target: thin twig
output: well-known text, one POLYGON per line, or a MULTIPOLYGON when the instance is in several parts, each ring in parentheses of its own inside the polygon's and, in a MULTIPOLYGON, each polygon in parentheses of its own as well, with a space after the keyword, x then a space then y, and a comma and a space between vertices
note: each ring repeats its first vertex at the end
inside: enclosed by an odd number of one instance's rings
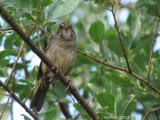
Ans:
POLYGON ((11 72, 7 81, 6 83, 7 87, 9 83, 11 78, 14 71, 19 58, 23 49, 24 44, 24 40, 21 45, 21 47, 18 54, 17 58, 12 68, 11 72))
POLYGON ((149 111, 147 113, 144 117, 143 120, 145 120, 151 112, 154 112, 160 110, 160 107, 158 107, 153 109, 152 109, 149 111))
POLYGON ((129 72, 130 73, 132 73, 132 71, 129 63, 125 49, 121 38, 120 32, 118 27, 116 18, 113 8, 114 8, 114 4, 112 4, 112 8, 111 12, 112 12, 115 23, 115 25, 114 25, 117 31, 118 37, 120 41, 121 46, 123 51, 123 54, 125 58, 129 72))
POLYGON ((23 103, 24 105, 27 100, 32 94, 37 86, 41 84, 39 84, 40 82, 39 80, 36 86, 34 86, 34 88, 32 90, 23 103))
POLYGON ((61 102, 59 102, 59 105, 60 109, 66 118, 67 119, 71 119, 72 117, 69 111, 67 103, 61 102))
MULTIPOLYGON (((12 70, 6 83, 7 87, 9 83, 9 82, 14 71, 19 58, 23 49, 24 44, 24 40, 21 45, 21 47, 16 60, 12 68, 12 70)), ((42 0, 39 12, 37 15, 37 17, 34 24, 33 24, 32 28, 29 33, 28 36, 29 37, 30 36, 32 32, 35 27, 35 25, 36 25, 38 20, 40 16, 40 12, 42 8, 43 2, 43 0, 42 0)))
POLYGON ((76 116, 72 119, 75 120, 81 115, 81 114, 79 111, 77 115, 74 115, 76 116))
POLYGON ((98 5, 103 8, 108 10, 110 11, 112 10, 106 7, 100 3, 98 3, 98 2, 94 0, 94 3, 98 5))
POLYGON ((13 30, 11 31, 5 31, 0 33, 0 37, 1 36, 7 33, 10 33, 15 32, 13 30))
POLYGON ((2 31, 13 30, 12 28, 7 28, 3 29, 0 29, 0 31, 2 31))
POLYGON ((141 104, 147 111, 151 111, 150 110, 147 106, 146 107, 143 103, 137 96, 133 90, 132 88, 131 90, 132 94, 134 94, 135 95, 138 102, 141 103, 141 104))
MULTIPOLYGON (((51 69, 53 73, 57 75, 57 77, 63 85, 67 88, 69 85, 69 83, 65 81, 67 80, 64 75, 60 72, 56 73, 56 72, 58 68, 56 67, 55 66, 50 60, 36 45, 25 33, 21 28, 12 18, 6 11, 2 6, 0 3, 0 13, 2 16, 7 22, 15 31, 28 45, 32 50, 32 51, 36 53, 43 62, 47 65, 49 69, 51 69)), ((68 89, 69 91, 76 99, 79 103, 84 109, 92 119, 97 120, 99 120, 100 119, 98 115, 96 113, 90 106, 86 101, 80 94, 75 87, 72 86, 68 89)), ((22 102, 24 109, 28 109, 27 107, 25 108, 23 103, 22 102)), ((0 80, 0 85, 2 86, 1 82, 0 80)))
POLYGON ((148 116, 150 114, 149 110, 145 116, 144 116, 143 120, 145 120, 148 116))
POLYGON ((48 34, 52 37, 55 37, 53 35, 46 30, 42 29, 44 28, 39 27, 39 28, 43 33, 47 33, 48 34))
POLYGON ((40 40, 39 29, 39 24, 37 20, 37 32, 39 44, 40 50, 42 50, 42 48, 40 40))
POLYGON ((151 89, 160 95, 160 91, 156 88, 150 83, 147 82, 147 80, 145 80, 136 74, 132 72, 132 73, 127 72, 130 74, 134 77, 138 79, 142 82, 149 86, 151 89))
POLYGON ((153 37, 152 45, 150 53, 149 63, 148 68, 147 81, 148 83, 149 81, 150 69, 152 57, 153 48, 155 41, 156 36, 159 24, 159 20, 160 20, 158 17, 156 29, 153 37))
MULTIPOLYGON (((7 28, 3 29, 0 29, 0 31, 3 31, 13 30, 13 28, 7 28)), ((23 28, 26 28, 33 25, 32 23, 28 25, 23 28)), ((12 31, 12 32, 13 32, 14 31, 12 31)))
MULTIPOLYGON (((15 99, 11 98, 11 103, 10 107, 11 105, 10 109, 11 115, 11 120, 14 120, 13 115, 13 104, 14 100, 15 99)), ((15 83, 17 81, 13 80, 12 85, 12 90, 14 93, 15 83)))
POLYGON ((148 111, 151 110, 146 106, 144 105, 140 99, 136 96, 138 102, 140 102, 143 107, 148 111))
POLYGON ((4 93, 0 92, 0 94, 5 96, 9 96, 9 94, 4 93))
POLYGON ((107 63, 96 58, 90 55, 86 54, 86 53, 81 51, 77 49, 77 52, 90 58, 91 59, 95 60, 95 61, 105 65, 106 66, 119 70, 127 72, 128 71, 124 68, 117 67, 107 63))
POLYGON ((10 92, 7 102, 4 108, 0 117, 0 119, 1 119, 6 109, 9 102, 10 98, 12 94, 12 92, 10 92))
MULTIPOLYGON (((46 30, 39 26, 39 29, 43 32, 48 34, 52 37, 54 36, 46 30)), ((26 28, 30 26, 34 25, 34 23, 32 23, 28 25, 23 28, 26 28)), ((6 31, 9 30, 13 30, 13 28, 6 28, 6 31)), ((2 30, 4 29, 0 29, 0 31, 2 30)), ((12 32, 14 31, 9 31, 12 32)), ((9 32, 5 32, 7 33, 9 32)), ((4 32, 4 34, 5 34, 5 33, 4 32)), ((0 35, 1 35, 1 34, 0 33, 0 35)))

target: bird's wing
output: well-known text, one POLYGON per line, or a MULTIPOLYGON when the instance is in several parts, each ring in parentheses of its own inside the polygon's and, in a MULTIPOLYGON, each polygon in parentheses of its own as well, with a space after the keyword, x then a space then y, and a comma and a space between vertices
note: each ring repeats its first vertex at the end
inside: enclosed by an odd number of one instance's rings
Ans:
MULTIPOLYGON (((39 67, 37 75, 37 80, 40 80, 43 74, 42 69, 42 62, 41 60, 39 67)), ((52 37, 49 42, 44 52, 46 54, 52 44, 53 41, 54 43, 54 39, 56 38, 52 37)))
POLYGON ((38 72, 37 75, 37 80, 41 80, 40 79, 42 76, 42 72, 41 67, 42 61, 39 66, 38 72))

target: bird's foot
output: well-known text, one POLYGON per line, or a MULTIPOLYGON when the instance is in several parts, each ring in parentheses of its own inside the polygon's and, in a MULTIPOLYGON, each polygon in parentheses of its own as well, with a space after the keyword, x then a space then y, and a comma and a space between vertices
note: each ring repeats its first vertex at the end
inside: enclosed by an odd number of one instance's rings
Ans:
POLYGON ((59 66, 57 65, 55 65, 52 69, 52 70, 56 70, 55 76, 56 75, 61 72, 61 70, 59 66))
POLYGON ((69 82, 69 84, 67 88, 65 89, 67 90, 72 86, 72 82, 70 78, 67 78, 66 82, 69 82))

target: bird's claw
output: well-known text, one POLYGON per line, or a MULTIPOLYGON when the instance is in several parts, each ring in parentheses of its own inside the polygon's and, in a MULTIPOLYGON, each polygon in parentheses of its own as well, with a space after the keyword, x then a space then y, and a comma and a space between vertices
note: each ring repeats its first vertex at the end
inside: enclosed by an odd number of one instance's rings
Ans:
POLYGON ((66 82, 69 82, 69 84, 67 88, 65 89, 67 90, 72 86, 72 82, 70 78, 67 78, 66 82))
POLYGON ((61 70, 58 65, 56 65, 51 69, 55 70, 56 68, 56 74, 55 72, 56 75, 61 72, 61 70))

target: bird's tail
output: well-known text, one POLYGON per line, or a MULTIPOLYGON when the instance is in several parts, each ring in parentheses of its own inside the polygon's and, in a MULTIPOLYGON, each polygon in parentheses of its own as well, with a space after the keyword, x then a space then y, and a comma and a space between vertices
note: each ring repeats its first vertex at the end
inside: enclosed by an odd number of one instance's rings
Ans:
POLYGON ((30 106, 31 109, 35 109, 36 111, 40 111, 44 102, 44 100, 46 96, 48 89, 50 85, 49 83, 45 85, 44 84, 42 88, 42 84, 43 84, 41 81, 40 85, 39 85, 37 90, 31 101, 30 106))

